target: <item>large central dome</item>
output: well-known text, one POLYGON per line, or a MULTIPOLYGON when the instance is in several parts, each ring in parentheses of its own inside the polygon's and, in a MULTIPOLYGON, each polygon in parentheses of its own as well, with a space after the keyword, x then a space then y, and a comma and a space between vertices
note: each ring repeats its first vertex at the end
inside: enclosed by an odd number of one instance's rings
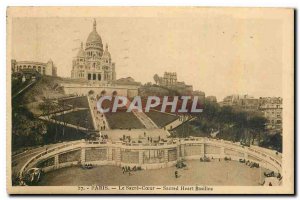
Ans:
POLYGON ((94 19, 93 28, 92 32, 89 35, 86 42, 86 47, 89 48, 89 47, 100 48, 102 51, 103 47, 102 40, 96 29, 96 22, 94 19))
POLYGON ((97 32, 95 28, 89 35, 87 39, 86 43, 101 43, 102 45, 102 40, 100 36, 97 32))

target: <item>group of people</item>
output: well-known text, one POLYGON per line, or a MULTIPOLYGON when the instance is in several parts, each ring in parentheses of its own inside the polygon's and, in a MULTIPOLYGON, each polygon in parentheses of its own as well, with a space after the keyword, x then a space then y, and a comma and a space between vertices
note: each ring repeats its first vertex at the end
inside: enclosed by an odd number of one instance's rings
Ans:
POLYGON ((130 172, 135 171, 141 170, 141 167, 139 167, 135 166, 131 168, 130 166, 123 166, 122 168, 122 172, 123 174, 128 173, 129 176, 133 174, 130 172))
MULTIPOLYGON (((200 162, 210 162, 210 158, 206 156, 202 156, 204 157, 200 157, 200 162)), ((213 157, 212 158, 213 160, 213 157)))
POLYGON ((87 164, 82 165, 82 168, 85 169, 92 169, 93 167, 93 165, 91 164, 85 163, 87 164))
MULTIPOLYGON (((95 106, 93 107, 94 111, 96 118, 95 116, 97 123, 97 128, 100 130, 105 130, 107 129, 105 120, 104 118, 104 114, 99 111, 97 107, 98 106, 95 106)), ((90 97, 90 98, 93 104, 95 102, 95 98, 94 97, 90 97)))
POLYGON ((250 166, 250 168, 259 168, 259 163, 249 161, 248 159, 247 161, 244 159, 239 159, 240 164, 241 163, 244 163, 248 166, 250 166))
POLYGON ((176 115, 179 117, 179 121, 183 122, 187 121, 193 117, 190 115, 176 115))
POLYGON ((97 107, 94 107, 94 111, 96 115, 96 120, 98 123, 98 129, 101 130, 105 130, 106 128, 106 124, 104 119, 104 115, 97 110, 97 107))

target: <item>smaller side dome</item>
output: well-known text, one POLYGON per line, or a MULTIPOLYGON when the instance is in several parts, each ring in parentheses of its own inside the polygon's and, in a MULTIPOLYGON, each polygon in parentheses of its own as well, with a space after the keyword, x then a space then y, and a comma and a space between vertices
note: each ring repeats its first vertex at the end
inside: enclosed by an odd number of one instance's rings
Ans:
POLYGON ((111 61, 111 55, 109 51, 108 50, 108 46, 106 43, 106 47, 102 57, 102 59, 106 59, 110 61, 111 61))
POLYGON ((85 51, 83 49, 83 44, 81 41, 81 46, 77 54, 77 57, 85 57, 85 51))

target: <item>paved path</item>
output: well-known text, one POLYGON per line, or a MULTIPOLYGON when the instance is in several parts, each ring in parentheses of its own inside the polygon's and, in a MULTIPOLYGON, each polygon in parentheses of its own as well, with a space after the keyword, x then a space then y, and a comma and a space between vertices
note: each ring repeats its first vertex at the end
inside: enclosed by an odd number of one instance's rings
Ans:
POLYGON ((199 160, 187 161, 188 168, 179 170, 174 167, 163 168, 161 169, 145 170, 134 172, 129 177, 128 173, 123 174, 121 168, 116 166, 99 166, 89 170, 84 170, 78 167, 65 168, 50 172, 45 175, 39 185, 47 185, 55 186, 63 185, 65 186, 80 185, 153 185, 157 186, 162 185, 203 185, 244 186, 258 186, 260 183, 260 173, 262 173, 266 170, 262 170, 255 168, 251 168, 242 163, 234 161, 224 161, 200 162, 199 160), (176 169, 181 177, 175 178, 174 173, 176 169))
MULTIPOLYGON (((136 109, 132 109, 132 112, 139 120, 145 127, 147 129, 149 129, 158 128, 158 127, 144 112, 140 112, 136 109)), ((128 110, 130 103, 131 105, 131 101, 128 98, 128 102, 126 106, 128 110)))
POLYGON ((22 93, 32 85, 37 82, 36 81, 35 79, 35 81, 31 81, 28 85, 23 88, 15 94, 12 96, 12 100, 13 99, 18 96, 18 95, 22 93))
POLYGON ((17 173, 18 173, 28 160, 32 157, 46 150, 63 144, 64 143, 59 143, 55 144, 52 144, 46 145, 42 147, 40 147, 30 150, 24 152, 16 155, 12 156, 12 163, 16 163, 15 164, 12 168, 12 173, 16 174, 17 173))
POLYGON ((158 127, 144 112, 138 112, 138 110, 132 110, 132 112, 141 122, 145 127, 147 129, 159 128, 158 127))

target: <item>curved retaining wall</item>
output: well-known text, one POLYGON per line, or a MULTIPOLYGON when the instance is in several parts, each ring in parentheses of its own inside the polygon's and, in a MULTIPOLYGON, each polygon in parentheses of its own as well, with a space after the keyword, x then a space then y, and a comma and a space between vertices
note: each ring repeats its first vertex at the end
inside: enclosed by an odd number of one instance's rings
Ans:
POLYGON ((265 149, 258 147, 245 147, 238 144, 226 141, 204 138, 195 138, 193 139, 175 139, 167 143, 162 143, 154 146, 137 144, 133 145, 127 145, 121 142, 112 143, 98 142, 92 142, 80 141, 72 142, 62 145, 41 153, 32 158, 21 168, 21 176, 29 169, 33 167, 37 167, 42 168, 46 172, 57 169, 74 165, 87 163, 95 165, 135 166, 139 166, 144 169, 152 169, 168 167, 175 165, 177 161, 183 158, 187 160, 194 159, 199 159, 204 156, 216 158, 222 158, 229 157, 233 160, 246 159, 260 164, 260 166, 281 173, 281 158, 273 152, 269 152, 265 149))

